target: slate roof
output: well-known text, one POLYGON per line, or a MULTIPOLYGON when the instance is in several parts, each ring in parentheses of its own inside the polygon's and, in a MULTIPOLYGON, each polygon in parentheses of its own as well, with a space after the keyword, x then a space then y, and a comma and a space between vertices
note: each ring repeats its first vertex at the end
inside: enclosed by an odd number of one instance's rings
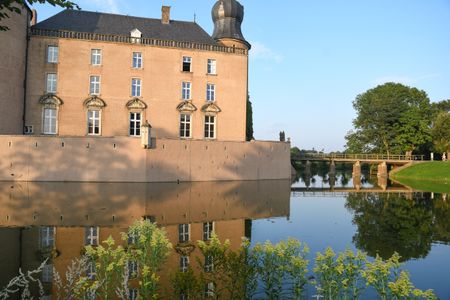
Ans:
POLYGON ((162 24, 160 19, 145 18, 122 15, 76 10, 65 10, 33 26, 35 29, 58 30, 63 30, 92 33, 130 36, 130 31, 136 28, 141 31, 143 38, 151 38, 165 40, 171 40, 185 42, 193 42, 214 45, 218 45, 213 38, 197 24, 193 22, 177 21, 170 21, 170 24, 162 24))

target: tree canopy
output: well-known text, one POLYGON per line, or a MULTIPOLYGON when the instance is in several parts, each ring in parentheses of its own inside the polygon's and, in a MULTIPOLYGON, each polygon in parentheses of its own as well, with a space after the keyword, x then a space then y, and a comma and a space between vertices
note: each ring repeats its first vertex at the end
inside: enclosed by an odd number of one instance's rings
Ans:
POLYGON ((371 152, 393 154, 401 154, 407 151, 417 150, 431 142, 430 128, 432 121, 432 108, 426 92, 397 83, 386 83, 357 96, 353 103, 358 116, 353 120, 354 128, 346 137, 347 141, 347 152, 362 153, 371 152))
POLYGON ((250 100, 250 96, 248 94, 247 98, 247 102, 246 121, 246 141, 250 141, 254 139, 253 120, 253 113, 252 104, 250 100))
POLYGON ((47 3, 56 6, 69 9, 80 9, 80 7, 75 3, 71 1, 63 0, 0 0, 0 31, 4 31, 10 29, 6 26, 2 25, 2 20, 10 17, 10 13, 16 13, 21 14, 21 8, 28 4, 28 5, 32 5, 36 3, 40 3, 43 4, 47 3))

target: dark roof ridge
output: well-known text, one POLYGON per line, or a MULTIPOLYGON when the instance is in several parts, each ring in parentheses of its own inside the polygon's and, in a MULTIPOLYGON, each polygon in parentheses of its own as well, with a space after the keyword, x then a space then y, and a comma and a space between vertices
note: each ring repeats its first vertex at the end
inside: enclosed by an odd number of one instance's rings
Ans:
MULTIPOLYGON (((71 12, 76 12, 91 13, 96 14, 107 15, 123 17, 127 17, 139 19, 150 20, 162 20, 158 18, 156 18, 146 17, 129 15, 127 14, 123 14, 107 12, 103 12, 87 10, 81 9, 82 10, 72 9, 64 9, 54 15, 55 16, 62 13, 70 11, 71 12)), ((177 20, 171 19, 171 22, 184 23, 199 24, 193 21, 177 20)), ((42 21, 44 21, 48 19, 48 18, 44 20, 42 21)), ((53 16, 49 17, 49 18, 53 17, 53 16)), ((39 21, 38 24, 40 23, 39 21)))
POLYGON ((122 35, 129 35, 131 29, 137 28, 141 31, 144 38, 153 38, 163 40, 169 40, 216 45, 217 43, 197 22, 172 20, 170 25, 162 24, 161 19, 141 17, 119 14, 98 12, 83 10, 79 10, 65 9, 33 26, 35 29, 83 32, 103 34, 122 35))

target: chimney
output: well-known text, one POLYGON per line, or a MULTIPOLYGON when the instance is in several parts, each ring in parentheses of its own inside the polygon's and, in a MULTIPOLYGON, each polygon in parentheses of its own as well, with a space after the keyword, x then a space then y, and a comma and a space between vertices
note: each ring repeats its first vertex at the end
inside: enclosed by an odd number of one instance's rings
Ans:
POLYGON ((170 11, 171 7, 169 6, 162 6, 162 24, 170 24, 170 11))
POLYGON ((36 9, 32 9, 32 14, 30 24, 32 26, 36 25, 37 21, 37 13, 36 9))

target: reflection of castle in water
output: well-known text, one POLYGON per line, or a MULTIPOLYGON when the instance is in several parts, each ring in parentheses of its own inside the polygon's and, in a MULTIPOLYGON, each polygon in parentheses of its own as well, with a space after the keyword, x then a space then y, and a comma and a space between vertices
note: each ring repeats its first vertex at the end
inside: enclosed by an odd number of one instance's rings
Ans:
MULTIPOLYGON (((52 287, 52 266, 62 275, 73 259, 79 257, 85 245, 96 245, 111 235, 117 241, 121 240, 120 232, 124 232, 136 220, 144 217, 156 222, 165 228, 170 240, 175 247, 179 244, 192 243, 209 238, 213 229, 222 240, 229 239, 233 248, 237 248, 244 236, 251 238, 251 220, 276 217, 289 216, 290 194, 290 181, 217 182, 169 184, 96 183, 0 183, 0 226, 7 227, 0 229, 1 238, 9 243, 0 249, 0 285, 4 286, 8 280, 17 275, 18 269, 28 270, 37 268, 45 258, 54 256, 51 263, 43 269, 42 279, 49 294, 52 287)), ((165 265, 161 280, 163 286, 169 284, 169 277, 173 270, 185 266, 190 260, 180 254, 172 254, 165 265)))

